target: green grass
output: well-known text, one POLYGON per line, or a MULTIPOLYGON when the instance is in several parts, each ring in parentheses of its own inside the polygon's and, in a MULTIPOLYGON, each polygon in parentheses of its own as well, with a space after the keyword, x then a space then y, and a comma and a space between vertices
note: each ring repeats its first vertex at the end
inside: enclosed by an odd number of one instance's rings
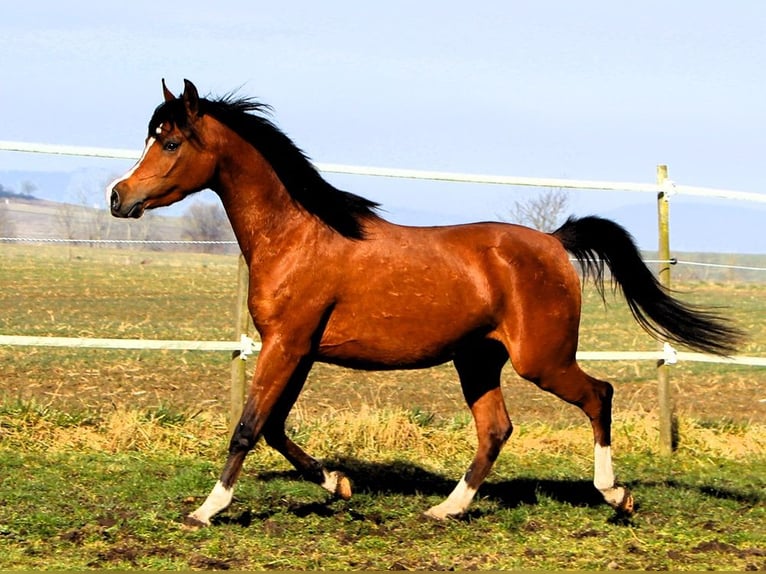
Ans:
MULTIPOLYGON (((766 567, 766 458, 763 454, 734 458, 713 447, 702 457, 693 449, 682 450, 672 461, 658 458, 651 445, 633 428, 633 441, 617 458, 618 474, 633 491, 641 508, 627 521, 603 504, 591 485, 589 448, 581 433, 540 426, 525 430, 512 440, 465 518, 441 523, 423 518, 420 513, 449 493, 470 454, 470 424, 453 420, 449 426, 413 420, 408 412, 343 416, 293 430, 293 435, 354 479, 355 495, 349 502, 333 500, 319 487, 301 480, 269 450, 260 445, 248 460, 232 506, 217 517, 213 526, 199 531, 184 530, 181 518, 203 500, 216 478, 224 437, 209 438, 208 423, 174 415, 174 422, 159 421, 153 416, 133 416, 149 442, 105 452, 97 442, 71 447, 51 439, 50 431, 76 437, 78 428, 60 429, 57 413, 15 408, 0 413, 0 430, 6 433, 0 449, 0 500, 0 569, 247 569, 607 569, 740 570, 766 567), (202 456, 193 456, 174 447, 171 438, 191 434, 207 446, 202 456), (387 429, 394 425, 407 435, 412 451, 404 450, 387 429)), ((125 433, 129 423, 117 428, 115 420, 83 421, 84 433, 125 433)), ((763 445, 763 431, 735 429, 733 437, 763 445)), ((729 430, 698 428, 695 432, 727 435, 729 430)))
POLYGON ((0 290, 0 333, 49 336, 195 339, 199 337, 231 340, 234 308, 237 257, 174 253, 140 253, 82 248, 73 248, 78 255, 70 260, 66 255, 66 248, 1 245, 0 290))

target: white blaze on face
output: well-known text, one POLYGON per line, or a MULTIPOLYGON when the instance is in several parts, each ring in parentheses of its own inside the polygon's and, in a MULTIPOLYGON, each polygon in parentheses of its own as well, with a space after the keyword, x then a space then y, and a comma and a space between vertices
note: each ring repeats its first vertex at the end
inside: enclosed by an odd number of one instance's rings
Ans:
MULTIPOLYGON (((106 201, 107 205, 110 205, 112 192, 115 186, 121 182, 129 179, 142 163, 151 147, 157 139, 151 136, 147 141, 141 156, 134 166, 122 176, 115 179, 106 187, 106 201)), ((161 124, 156 131, 158 135, 161 131, 161 124)))

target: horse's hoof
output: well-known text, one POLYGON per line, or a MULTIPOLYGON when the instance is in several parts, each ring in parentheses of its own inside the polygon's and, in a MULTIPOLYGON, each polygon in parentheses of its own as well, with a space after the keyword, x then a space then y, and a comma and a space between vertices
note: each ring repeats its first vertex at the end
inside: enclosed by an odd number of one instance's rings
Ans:
POLYGON ((339 471, 333 471, 329 472, 325 470, 324 473, 324 479, 320 486, 333 495, 343 500, 349 500, 352 495, 352 491, 351 482, 345 474, 339 471))
POLYGON ((442 507, 442 505, 436 505, 423 512, 423 516, 431 520, 444 521, 451 519, 458 519, 464 514, 461 512, 451 512, 442 507))
POLYGON ((191 514, 185 517, 182 524, 182 527, 187 530, 195 531, 210 525, 210 523, 199 519, 191 514))
POLYGON ((600 491, 604 497, 605 501, 621 515, 624 516, 631 516, 635 511, 635 502, 633 496, 627 488, 620 486, 615 486, 600 491))
POLYGON ((351 482, 345 474, 338 472, 337 475, 337 482, 335 492, 337 496, 343 500, 349 500, 352 496, 352 489, 351 482))
POLYGON ((616 508, 621 513, 628 516, 632 515, 635 511, 635 504, 633 495, 625 488, 625 493, 623 498, 616 508))
POLYGON ((436 507, 433 507, 425 511, 421 514, 426 518, 431 520, 444 521, 447 517, 447 515, 443 515, 433 509, 436 507))

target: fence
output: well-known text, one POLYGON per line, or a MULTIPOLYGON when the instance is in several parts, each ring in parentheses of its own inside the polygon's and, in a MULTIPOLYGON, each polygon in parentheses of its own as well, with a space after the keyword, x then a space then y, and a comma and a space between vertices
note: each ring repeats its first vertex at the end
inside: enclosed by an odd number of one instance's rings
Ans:
MULTIPOLYGON (((541 187, 588 190, 641 192, 655 194, 658 202, 658 212, 660 281, 669 288, 671 264, 677 262, 670 257, 669 229, 669 203, 673 194, 766 203, 766 194, 680 185, 669 179, 667 166, 658 166, 656 183, 640 183, 504 176, 354 166, 316 162, 317 169, 324 172, 352 175, 494 185, 541 187)), ((240 256, 238 279, 238 306, 235 331, 241 340, 232 342, 210 341, 177 341, 32 337, 0 335, 0 345, 54 346, 144 349, 225 350, 233 352, 231 392, 231 425, 235 424, 241 412, 245 390, 245 371, 242 360, 260 349, 260 344, 248 337, 247 286, 247 270, 243 260, 240 256)), ((668 366, 680 361, 710 362, 757 366, 766 366, 766 358, 738 356, 729 358, 714 357, 697 353, 678 352, 667 343, 661 343, 657 351, 625 352, 578 352, 578 360, 654 360, 658 366, 658 391, 660 406, 660 442, 664 452, 672 451, 672 413, 670 397, 668 366)), ((0 141, 0 151, 138 160, 139 154, 131 150, 0 141)))

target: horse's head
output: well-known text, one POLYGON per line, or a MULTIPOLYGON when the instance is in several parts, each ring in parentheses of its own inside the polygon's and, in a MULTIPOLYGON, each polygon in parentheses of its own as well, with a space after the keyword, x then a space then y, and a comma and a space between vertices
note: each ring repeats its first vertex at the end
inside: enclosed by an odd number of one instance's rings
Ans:
POLYGON ((142 156, 131 170, 110 184, 107 189, 107 196, 113 216, 125 218, 139 218, 145 210, 169 205, 179 201, 190 194, 208 187, 215 172, 216 160, 214 154, 205 151, 205 139, 202 128, 205 119, 200 110, 200 98, 194 85, 186 79, 183 93, 178 99, 168 90, 163 79, 162 83, 165 102, 156 109, 149 125, 149 130, 142 156))

